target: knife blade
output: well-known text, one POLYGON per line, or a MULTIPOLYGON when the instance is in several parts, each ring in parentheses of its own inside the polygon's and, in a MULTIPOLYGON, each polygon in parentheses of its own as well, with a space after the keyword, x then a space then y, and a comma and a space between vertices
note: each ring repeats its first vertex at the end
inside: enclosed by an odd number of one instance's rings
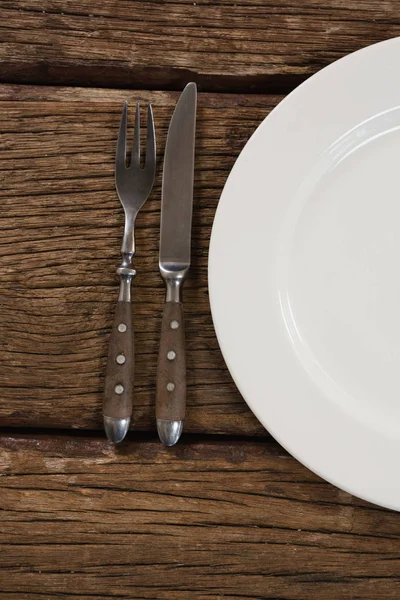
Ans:
POLYGON ((182 432, 186 403, 186 370, 184 320, 182 298, 182 287, 190 266, 191 254, 191 237, 193 194, 197 93, 196 83, 189 83, 182 93, 175 108, 168 131, 163 169, 161 215, 159 269, 166 286, 166 298, 163 311, 157 373, 156 414, 158 434, 164 444, 170 446, 177 442, 182 432))

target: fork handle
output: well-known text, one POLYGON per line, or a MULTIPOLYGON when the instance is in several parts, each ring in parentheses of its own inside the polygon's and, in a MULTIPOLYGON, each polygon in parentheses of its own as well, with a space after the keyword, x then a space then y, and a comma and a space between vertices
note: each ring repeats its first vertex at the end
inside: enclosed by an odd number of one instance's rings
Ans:
POLYGON ((133 330, 132 307, 131 302, 127 301, 119 300, 117 304, 110 338, 105 381, 105 389, 103 407, 103 416, 108 417, 122 419, 130 418, 132 411, 133 379, 134 371, 134 339, 133 330))

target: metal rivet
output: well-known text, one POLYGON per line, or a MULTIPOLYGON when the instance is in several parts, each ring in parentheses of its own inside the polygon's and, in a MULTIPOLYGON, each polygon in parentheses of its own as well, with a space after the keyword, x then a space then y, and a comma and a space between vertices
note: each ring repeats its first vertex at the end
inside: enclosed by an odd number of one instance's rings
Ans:
POLYGON ((116 358, 116 362, 121 365, 125 363, 126 359, 124 355, 123 354, 119 354, 116 358))
POLYGON ((167 356, 168 360, 172 361, 173 360, 176 358, 176 353, 173 351, 169 351, 167 354, 167 356))
POLYGON ((170 324, 171 329, 175 329, 179 328, 179 322, 176 320, 172 320, 170 324))
POLYGON ((167 391, 171 392, 174 391, 175 388, 175 384, 171 382, 170 381, 167 385, 167 391))
POLYGON ((118 331, 122 333, 125 332, 126 332, 127 328, 126 324, 122 323, 121 322, 118 326, 118 331))
POLYGON ((115 392, 119 395, 120 395, 124 392, 124 388, 121 384, 117 384, 115 387, 115 392))

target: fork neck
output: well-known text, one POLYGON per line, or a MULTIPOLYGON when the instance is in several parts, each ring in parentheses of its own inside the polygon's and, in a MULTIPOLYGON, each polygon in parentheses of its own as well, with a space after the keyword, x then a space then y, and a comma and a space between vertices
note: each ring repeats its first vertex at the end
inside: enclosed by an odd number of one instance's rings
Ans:
MULTIPOLYGON (((121 252, 123 259, 123 264, 125 259, 129 263, 125 266, 131 266, 133 256, 135 255, 135 237, 134 233, 135 221, 136 215, 131 214, 125 210, 125 222, 123 239, 122 243, 121 252)), ((124 264, 120 265, 124 267, 124 264)))
POLYGON ((136 274, 136 271, 132 268, 132 263, 134 252, 126 252, 122 251, 122 262, 120 266, 117 270, 117 273, 120 277, 120 288, 118 301, 131 302, 131 285, 132 281, 136 274))

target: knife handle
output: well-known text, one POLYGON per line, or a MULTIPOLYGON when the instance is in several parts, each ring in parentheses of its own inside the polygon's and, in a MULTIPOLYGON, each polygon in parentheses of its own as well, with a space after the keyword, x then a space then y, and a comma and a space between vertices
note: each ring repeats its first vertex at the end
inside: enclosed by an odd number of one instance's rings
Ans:
POLYGON ((132 411, 133 379, 134 363, 134 338, 133 331, 132 306, 130 301, 118 300, 111 333, 106 371, 104 400, 103 405, 103 416, 108 417, 122 419, 130 418, 132 411))
POLYGON ((167 301, 164 306, 163 312, 159 350, 157 377, 156 402, 156 419, 164 421, 183 421, 185 417, 186 401, 186 368, 185 345, 185 334, 183 304, 179 302, 167 301))

